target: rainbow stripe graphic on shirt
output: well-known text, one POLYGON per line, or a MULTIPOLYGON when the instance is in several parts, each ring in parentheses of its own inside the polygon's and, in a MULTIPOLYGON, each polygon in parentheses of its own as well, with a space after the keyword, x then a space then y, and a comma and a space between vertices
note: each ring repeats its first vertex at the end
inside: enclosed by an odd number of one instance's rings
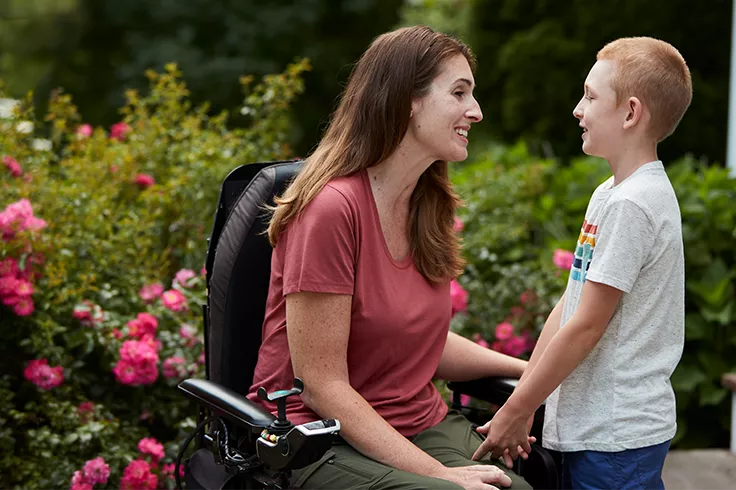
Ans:
POLYGON ((585 220, 580 233, 574 256, 573 264, 571 269, 570 276, 574 281, 585 282, 589 266, 592 259, 596 241, 598 226, 590 223, 585 220))

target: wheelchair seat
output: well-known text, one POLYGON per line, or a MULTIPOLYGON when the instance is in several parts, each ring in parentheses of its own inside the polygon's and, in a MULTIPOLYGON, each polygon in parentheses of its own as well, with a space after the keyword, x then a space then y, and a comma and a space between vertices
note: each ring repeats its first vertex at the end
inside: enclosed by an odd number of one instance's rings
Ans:
MULTIPOLYGON (((331 439, 323 433, 309 440, 315 443, 294 461, 270 459, 264 462, 257 443, 266 429, 285 417, 285 413, 276 417, 261 406, 245 398, 251 387, 259 350, 270 278, 272 248, 266 235, 269 218, 266 205, 274 205, 274 196, 281 195, 301 167, 301 160, 246 164, 234 169, 223 181, 207 248, 205 267, 206 271, 207 301, 203 307, 206 373, 206 380, 188 379, 179 384, 180 391, 199 406, 198 428, 180 449, 180 460, 189 442, 196 437, 195 454, 186 464, 187 488, 207 488, 224 485, 246 488, 284 488, 288 483, 289 470, 309 462, 327 450, 331 439), (202 432, 209 426, 209 433, 202 432)), ((558 478, 554 459, 543 449, 536 444, 529 461, 518 460, 516 470, 535 488, 557 488, 558 478)), ((448 386, 454 390, 453 408, 460 408, 460 397, 463 393, 501 405, 512 391, 515 383, 511 380, 489 378, 466 383, 452 383, 448 386)), ((294 388, 292 396, 300 391, 294 388)), ((175 474, 178 478, 178 462, 175 474)))

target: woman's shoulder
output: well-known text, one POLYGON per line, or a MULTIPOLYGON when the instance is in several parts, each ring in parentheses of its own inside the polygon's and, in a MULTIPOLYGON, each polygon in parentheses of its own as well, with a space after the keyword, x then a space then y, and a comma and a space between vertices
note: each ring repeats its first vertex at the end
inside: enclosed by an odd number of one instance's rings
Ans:
POLYGON ((355 203, 359 205, 365 200, 365 194, 364 171, 360 171, 353 174, 333 179, 328 182, 319 194, 325 194, 327 199, 336 199, 339 194, 347 203, 355 203))

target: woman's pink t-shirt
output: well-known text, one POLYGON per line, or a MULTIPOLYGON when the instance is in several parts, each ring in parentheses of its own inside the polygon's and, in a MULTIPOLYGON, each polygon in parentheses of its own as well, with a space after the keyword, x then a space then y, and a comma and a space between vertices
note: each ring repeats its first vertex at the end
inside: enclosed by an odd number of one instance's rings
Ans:
MULTIPOLYGON (((410 256, 398 262, 392 258, 383 235, 367 172, 362 171, 350 176, 333 180, 312 200, 299 218, 289 224, 280 237, 272 257, 270 285, 262 334, 263 339, 251 389, 248 398, 262 403, 254 392, 263 385, 268 392, 292 387, 294 377, 287 342, 285 295, 301 291, 353 295, 347 358, 350 385, 386 420, 403 435, 409 437, 440 422, 447 413, 447 407, 432 381, 446 342, 451 314, 449 283, 431 284, 418 272, 410 256)), ((287 402, 287 417, 297 424, 321 418, 293 395, 287 402)), ((317 328, 312 334, 318 341, 321 334, 317 328)), ((267 407, 275 413, 275 404, 267 407)))

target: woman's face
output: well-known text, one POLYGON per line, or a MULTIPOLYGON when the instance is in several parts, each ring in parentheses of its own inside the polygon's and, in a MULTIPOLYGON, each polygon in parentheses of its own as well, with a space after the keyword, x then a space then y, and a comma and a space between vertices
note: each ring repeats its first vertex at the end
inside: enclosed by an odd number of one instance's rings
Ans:
POLYGON ((424 97, 414 100, 412 104, 412 114, 407 135, 415 139, 419 146, 428 152, 431 160, 460 161, 467 159, 468 133, 472 124, 482 120, 482 112, 472 93, 475 84, 472 72, 467 60, 463 55, 459 54, 444 62, 440 72, 432 82, 429 91, 424 97))

